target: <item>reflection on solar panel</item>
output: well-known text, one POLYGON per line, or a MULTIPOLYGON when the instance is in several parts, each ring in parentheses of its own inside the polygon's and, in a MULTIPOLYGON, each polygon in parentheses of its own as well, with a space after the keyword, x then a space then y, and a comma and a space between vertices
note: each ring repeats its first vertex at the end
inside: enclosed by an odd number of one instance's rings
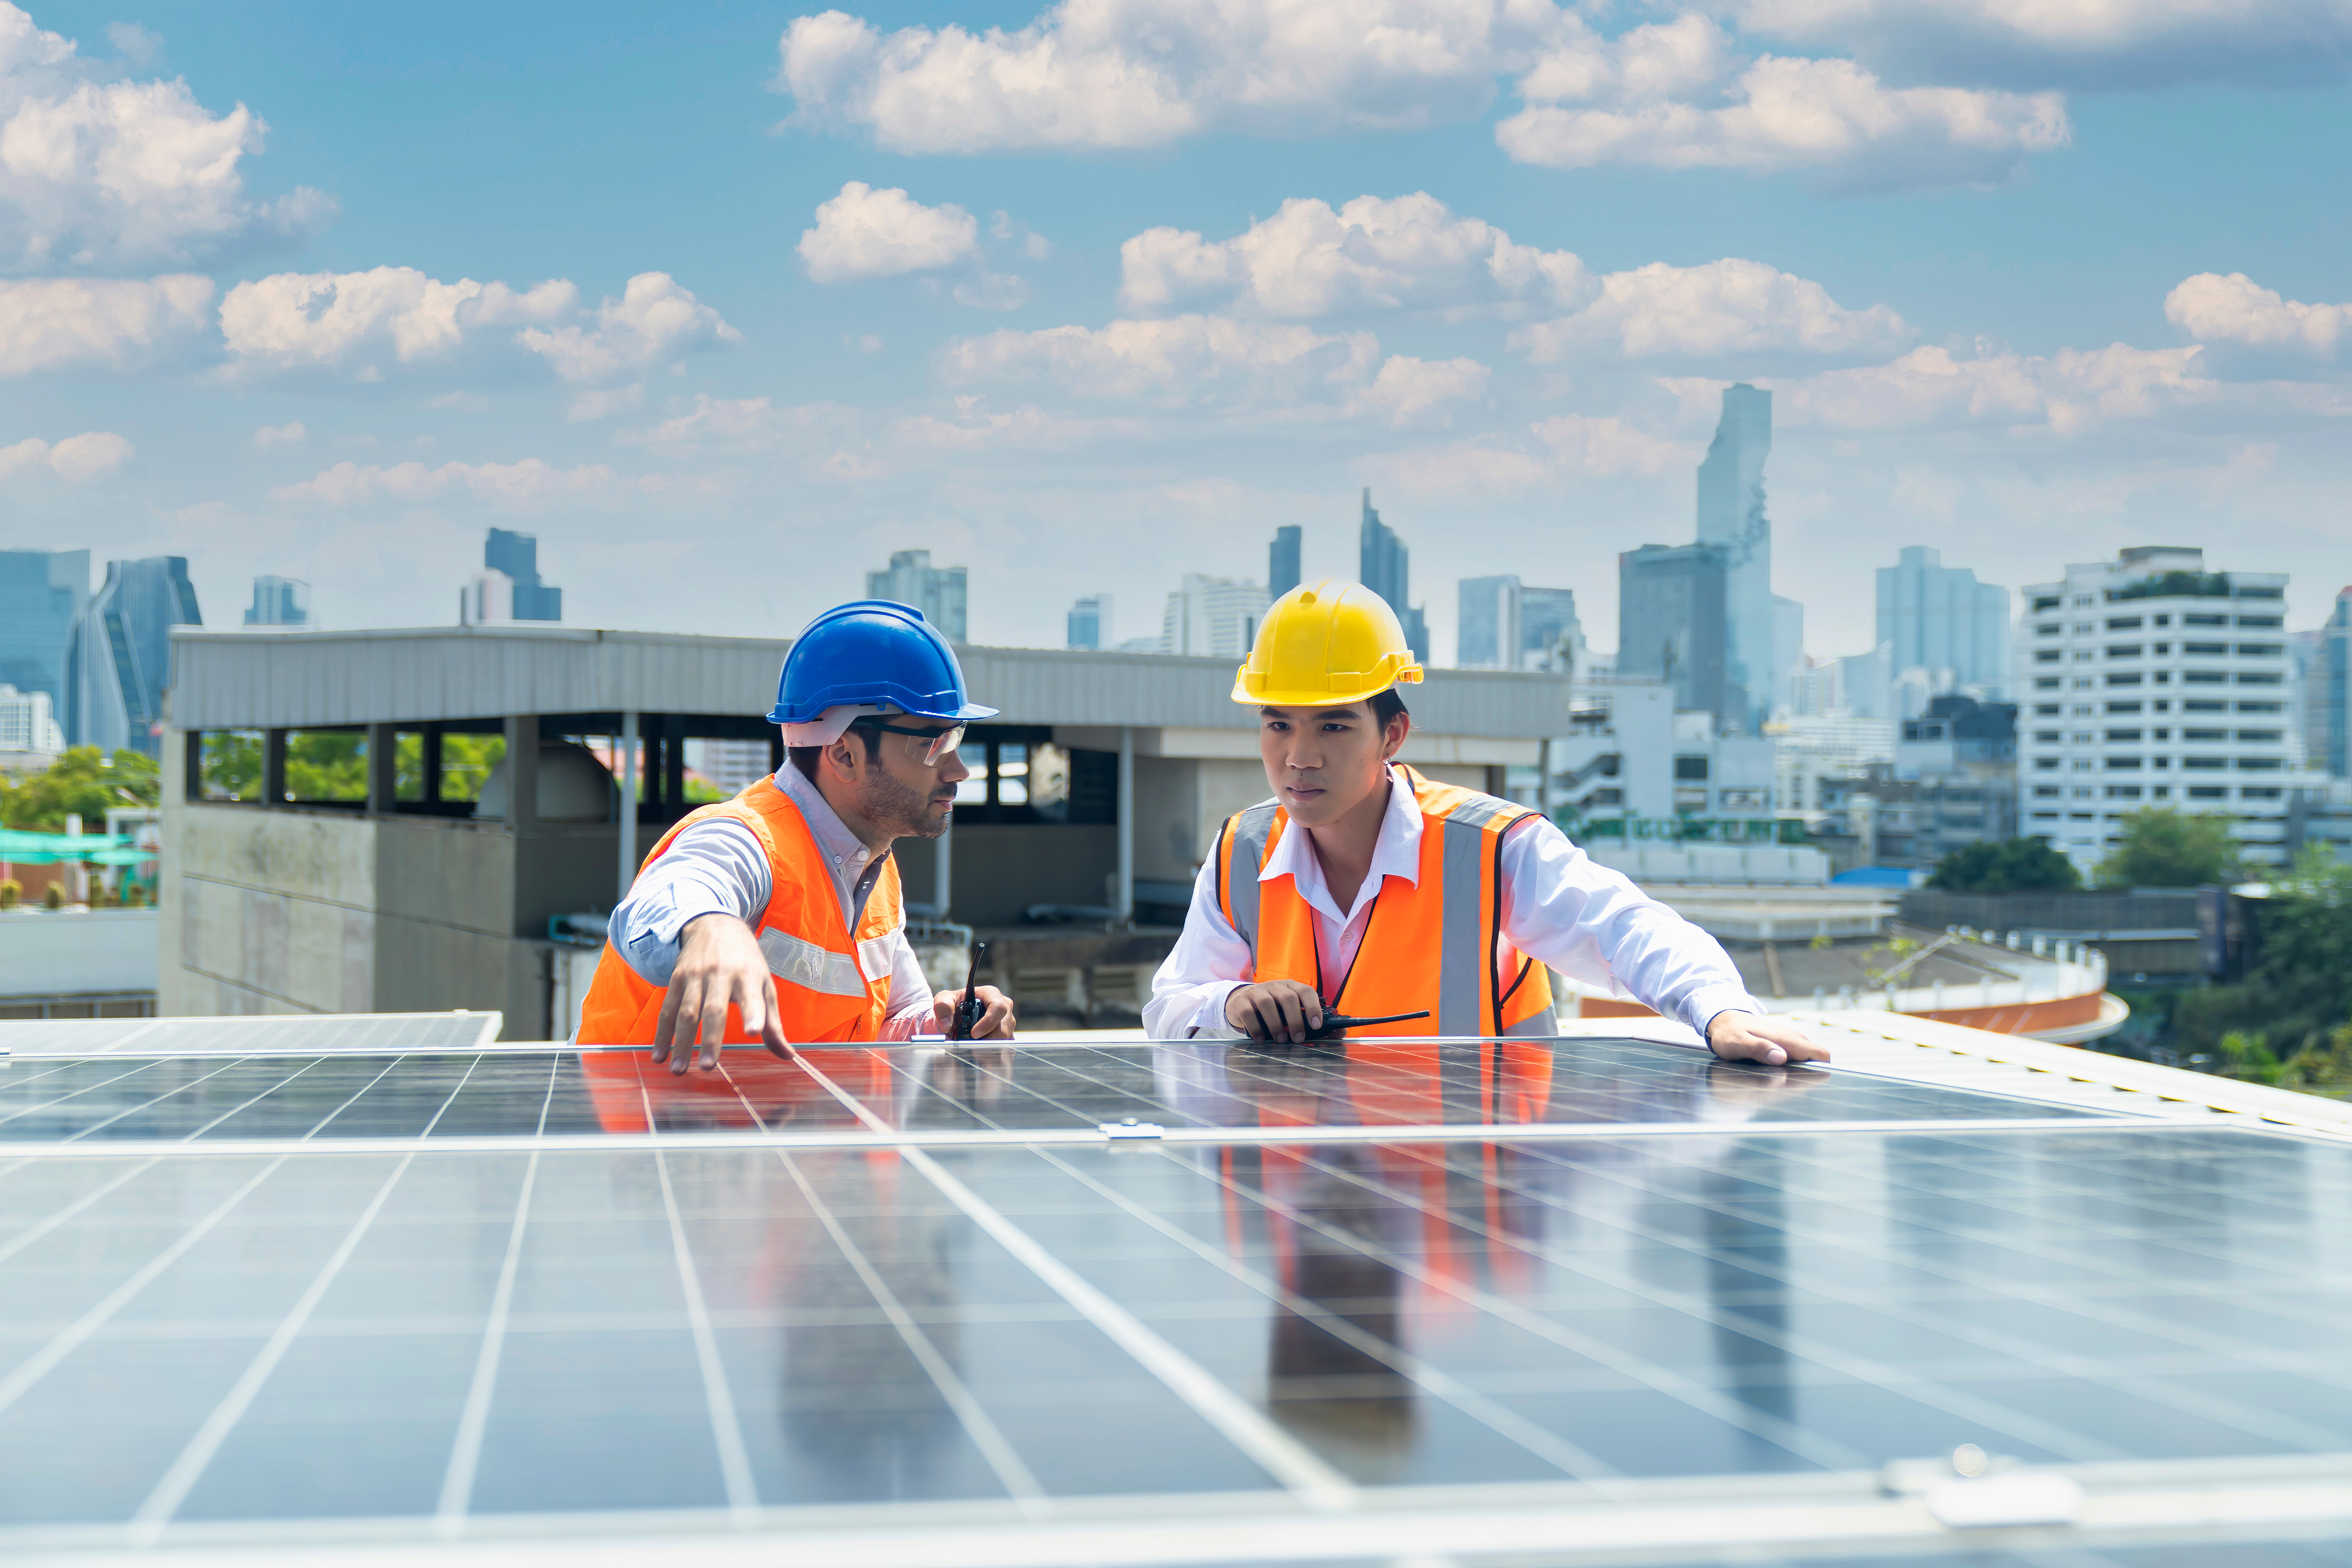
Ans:
POLYGON ((16 1050, 0 1092, 0 1551, 103 1556, 153 1548, 505 1553, 530 1539, 578 1557, 855 1563, 1514 1562, 2352 1563, 2352 1370, 2341 1350, 2352 1297, 2352 1143, 2096 1112, 1865 1074, 1744 1068, 1639 1041, 1366 1042, 1290 1053, 1215 1044, 808 1049, 794 1062, 731 1051, 723 1074, 677 1079, 628 1052, 414 1047, 331 1052, 257 1037, 249 1055, 144 1058, 16 1050))

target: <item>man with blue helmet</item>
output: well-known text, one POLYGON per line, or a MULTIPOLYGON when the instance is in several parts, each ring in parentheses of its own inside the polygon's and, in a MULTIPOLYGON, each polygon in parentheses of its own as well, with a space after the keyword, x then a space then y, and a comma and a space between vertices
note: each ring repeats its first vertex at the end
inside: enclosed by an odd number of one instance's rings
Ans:
MULTIPOLYGON (((628 897, 613 913, 606 949, 583 1005, 580 1044, 650 1046, 654 1060, 683 1074, 695 1059, 714 1069, 721 1045, 898 1040, 944 1026, 963 994, 932 994, 905 934, 899 880, 890 845, 900 837, 939 837, 950 822, 957 784, 970 775, 957 751, 966 723, 998 712, 970 702, 953 647, 912 606, 866 599, 822 614, 790 647, 769 720, 783 727, 788 764, 730 800, 690 812, 652 849, 628 897)), ((1013 1006, 998 990, 979 987, 985 1007, 972 1038, 1010 1037, 1013 1006)))

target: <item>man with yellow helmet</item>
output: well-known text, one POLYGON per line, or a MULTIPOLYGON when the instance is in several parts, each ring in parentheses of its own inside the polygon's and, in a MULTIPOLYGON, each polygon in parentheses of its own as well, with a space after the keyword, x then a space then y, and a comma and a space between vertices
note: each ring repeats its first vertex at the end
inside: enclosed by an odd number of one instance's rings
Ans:
POLYGON ((1398 688, 1423 679, 1392 609, 1363 585, 1325 580, 1291 590, 1268 610, 1232 696, 1258 710, 1260 748, 1274 797, 1228 819, 1200 873, 1183 934, 1156 976, 1145 1028, 1155 1038, 1219 1036, 1297 1043, 1329 1013, 1369 1016, 1429 1009, 1431 1019, 1369 1027, 1359 1034, 1538 1037, 1555 1032, 1548 968, 1617 981, 1663 1016, 1688 1023, 1719 1057, 1776 1065, 1828 1057, 1795 1026, 1765 1017, 1718 942, 1613 871, 1596 865, 1540 814, 1479 792, 1435 783, 1394 760, 1412 726, 1398 688))

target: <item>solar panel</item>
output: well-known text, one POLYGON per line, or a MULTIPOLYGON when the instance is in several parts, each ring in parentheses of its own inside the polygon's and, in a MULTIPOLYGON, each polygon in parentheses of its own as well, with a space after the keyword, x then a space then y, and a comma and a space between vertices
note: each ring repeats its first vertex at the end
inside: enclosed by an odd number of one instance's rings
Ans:
POLYGON ((499 1013, 456 1011, 446 1013, 349 1015, 300 1014, 200 1017, 58 1019, 0 1022, 0 1053, 186 1055, 217 1051, 247 1053, 261 1050, 350 1051, 451 1048, 485 1046, 495 1040, 503 1022, 499 1013))
POLYGON ((1910 1561, 2343 1563, 2352 1510, 2352 1374, 2339 1350, 2352 1293, 2352 1143, 2086 1110, 1862 1074, 1738 1067, 1641 1041, 1360 1042, 1299 1052, 1211 1043, 733 1051, 722 1074, 676 1078, 631 1051, 272 1048, 184 1058, 20 1055, 0 1076, 0 1552, 508 1550, 526 1540, 636 1561, 655 1546, 794 1563, 1718 1562, 1910 1561), (2222 1541, 2228 1557, 2147 1557, 2222 1541))

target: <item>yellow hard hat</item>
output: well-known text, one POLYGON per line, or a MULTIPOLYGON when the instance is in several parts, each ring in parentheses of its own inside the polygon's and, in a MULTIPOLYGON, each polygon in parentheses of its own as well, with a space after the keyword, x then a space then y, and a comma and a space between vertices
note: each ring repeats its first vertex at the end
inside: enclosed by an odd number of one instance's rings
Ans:
POLYGON ((1424 679, 1394 611, 1384 600, 1360 584, 1323 580, 1294 588, 1271 605, 1259 627, 1248 661, 1240 668, 1232 695, 1234 701, 1254 705, 1329 707, 1364 700, 1400 683, 1419 683, 1424 679))

